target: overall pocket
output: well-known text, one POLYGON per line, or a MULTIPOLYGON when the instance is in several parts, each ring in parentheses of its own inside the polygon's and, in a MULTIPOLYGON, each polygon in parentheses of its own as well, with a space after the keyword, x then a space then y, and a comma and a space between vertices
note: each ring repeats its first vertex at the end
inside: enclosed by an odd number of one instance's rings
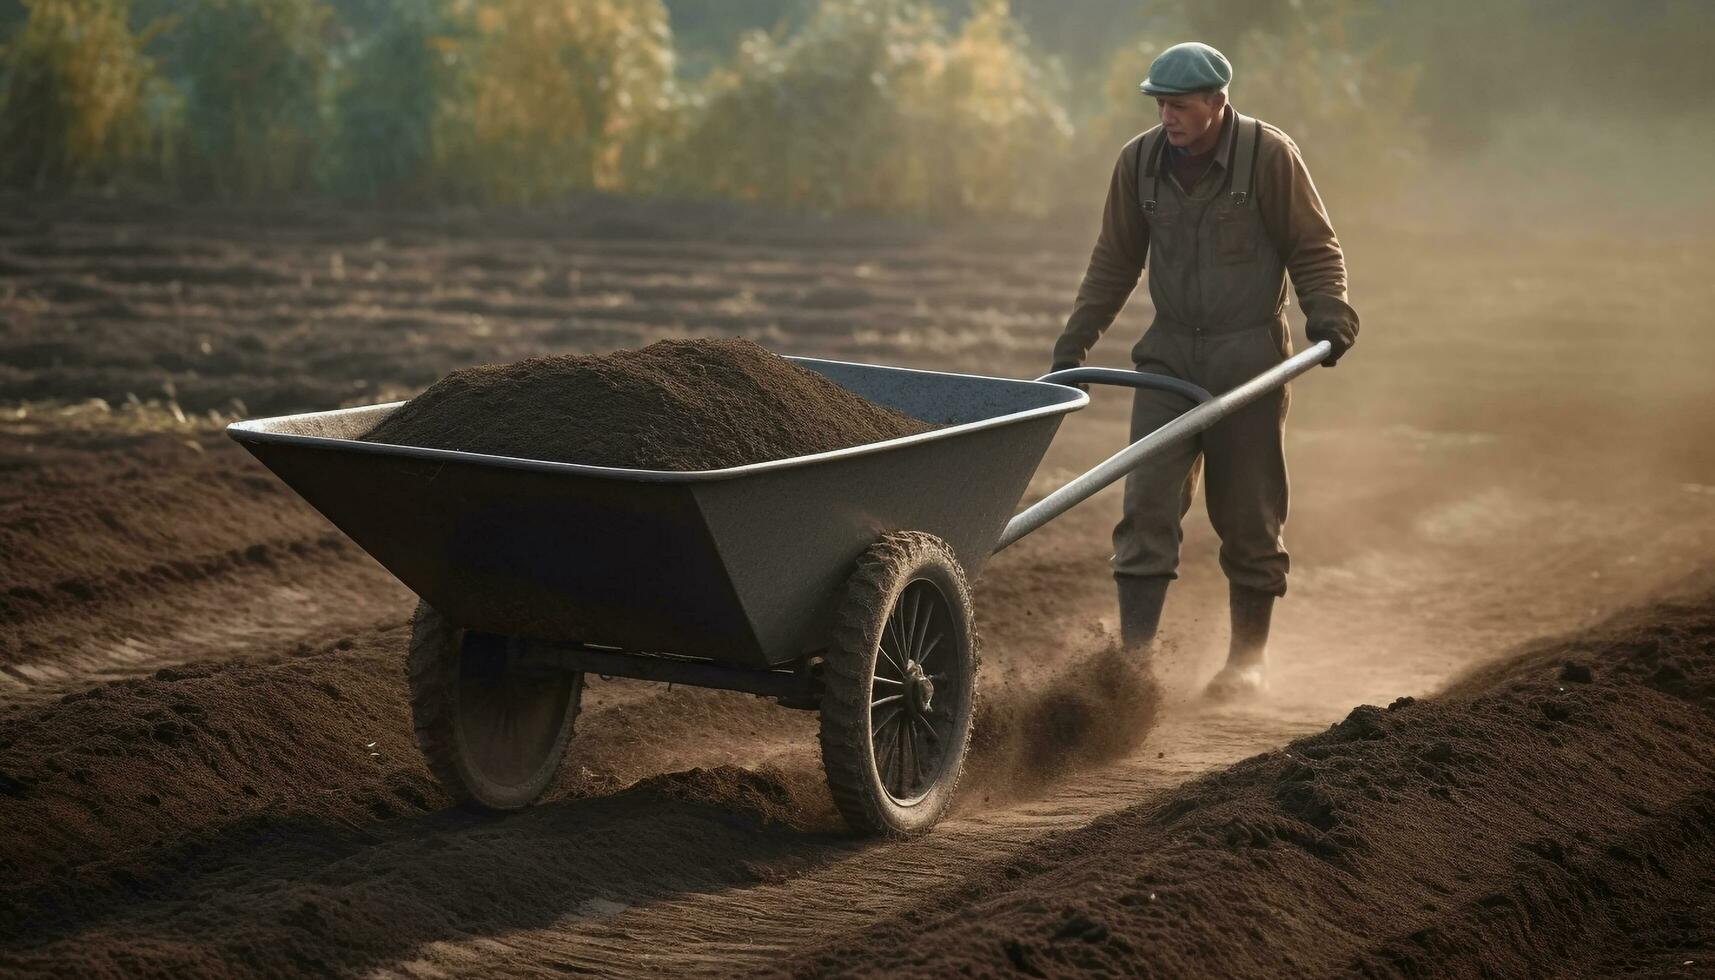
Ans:
POLYGON ((1257 253, 1257 237, 1254 219, 1247 213, 1225 211, 1215 214, 1215 256, 1218 263, 1225 265, 1239 264, 1254 261, 1257 253))
POLYGON ((1176 210, 1159 209, 1145 215, 1149 236, 1149 262, 1157 269, 1183 266, 1187 262, 1184 230, 1185 223, 1182 214, 1176 210))

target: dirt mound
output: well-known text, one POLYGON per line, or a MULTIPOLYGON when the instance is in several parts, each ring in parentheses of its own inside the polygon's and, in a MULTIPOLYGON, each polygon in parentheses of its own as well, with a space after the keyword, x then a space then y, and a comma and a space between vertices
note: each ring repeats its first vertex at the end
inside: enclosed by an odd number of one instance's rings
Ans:
POLYGON ((187 848, 195 852, 205 830, 252 821, 258 832, 306 819, 351 823, 443 808, 448 802, 429 778, 412 743, 397 650, 404 641, 403 625, 311 648, 269 662, 160 668, 152 677, 109 683, 7 716, 0 723, 0 817, 8 831, 0 837, 0 875, 12 886, 38 886, 91 859, 116 857, 141 848, 187 848))
POLYGON ((839 449, 928 431, 929 425, 869 401, 746 340, 660 341, 640 349, 597 355, 560 355, 455 371, 394 412, 363 438, 369 441, 613 467, 676 470, 716 469, 839 449))
POLYGON ((1033 857, 994 868, 957 898, 904 913, 836 949, 797 963, 798 972, 1069 976, 1160 975, 1524 975, 1637 967, 1625 947, 1715 894, 1715 605, 1715 594, 1534 651, 1430 699, 1360 707, 1329 730, 1187 785, 1155 805, 1119 812, 1059 838, 1033 857))

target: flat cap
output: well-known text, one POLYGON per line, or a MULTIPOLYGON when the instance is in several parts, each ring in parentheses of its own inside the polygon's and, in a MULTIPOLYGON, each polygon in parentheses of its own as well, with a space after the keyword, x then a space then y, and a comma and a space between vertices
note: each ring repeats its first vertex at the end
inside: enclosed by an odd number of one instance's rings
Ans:
POLYGON ((1226 57, 1211 45, 1193 41, 1174 45, 1166 49, 1152 62, 1147 77, 1139 86, 1141 92, 1153 96, 1179 95, 1227 87, 1232 79, 1232 68, 1226 57))

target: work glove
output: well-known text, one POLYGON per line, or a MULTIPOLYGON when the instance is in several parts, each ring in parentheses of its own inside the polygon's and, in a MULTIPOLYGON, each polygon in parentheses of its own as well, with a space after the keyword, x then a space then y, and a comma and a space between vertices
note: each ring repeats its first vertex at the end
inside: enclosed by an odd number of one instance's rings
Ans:
POLYGON ((1307 323, 1306 334, 1309 340, 1314 343, 1326 340, 1331 344, 1332 350, 1328 357, 1321 362, 1321 367, 1334 367, 1341 358, 1355 343, 1355 328, 1338 321, 1320 320, 1307 323))

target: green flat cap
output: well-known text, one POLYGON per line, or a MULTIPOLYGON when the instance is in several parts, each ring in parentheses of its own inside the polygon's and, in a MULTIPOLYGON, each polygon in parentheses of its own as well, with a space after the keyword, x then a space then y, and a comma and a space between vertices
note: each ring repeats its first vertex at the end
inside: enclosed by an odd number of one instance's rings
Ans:
POLYGON ((1206 44, 1192 41, 1174 45, 1166 49, 1152 62, 1147 77, 1139 86, 1141 92, 1153 96, 1178 95, 1227 87, 1232 79, 1232 69, 1228 60, 1220 51, 1206 44))

